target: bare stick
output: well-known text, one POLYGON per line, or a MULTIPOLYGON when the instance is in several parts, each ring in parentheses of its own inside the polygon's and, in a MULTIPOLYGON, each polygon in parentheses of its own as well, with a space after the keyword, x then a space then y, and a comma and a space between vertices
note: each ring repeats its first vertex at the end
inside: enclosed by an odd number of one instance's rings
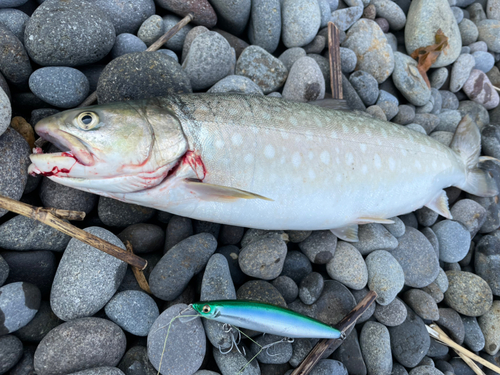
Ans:
POLYGON ((49 212, 55 216, 59 217, 59 218, 68 220, 73 221, 83 221, 86 215, 86 213, 81 211, 75 211, 67 210, 52 208, 35 208, 35 210, 42 212, 49 212))
POLYGON ((492 85, 494 89, 500 92, 500 88, 496 87, 497 86, 492 85))
MULTIPOLYGON (((136 279, 138 283, 141 288, 142 289, 149 294, 152 294, 148 283, 142 269, 137 268, 139 267, 131 266, 133 272, 136 279)), ((134 254, 133 251, 132 245, 131 245, 130 241, 126 241, 125 246, 126 244, 126 248, 129 253, 134 254)))
POLYGON ((473 353, 456 343, 448 337, 439 332, 439 331, 443 332, 436 324, 432 324, 429 326, 426 325, 426 328, 430 336, 448 346, 470 358, 478 362, 492 370, 500 374, 500 367, 497 366, 473 353))
POLYGON ((330 79, 332 94, 332 99, 343 99, 342 76, 341 66, 340 51, 340 41, 339 30, 334 23, 330 22, 328 24, 328 45, 329 53, 330 75, 330 79))
MULTIPOLYGON (((321 358, 326 351, 333 348, 335 351, 342 343, 344 339, 338 338, 340 339, 334 339, 322 340, 316 345, 302 362, 290 375, 307 375, 321 358)), ((374 302, 377 295, 375 291, 370 291, 357 306, 338 323, 336 327, 344 336, 350 328, 355 325, 356 322, 360 317, 370 306, 374 302)))
MULTIPOLYGON (((190 12, 182 19, 175 25, 164 34, 154 43, 148 48, 145 50, 148 52, 156 51, 176 34, 177 32, 194 19, 194 14, 190 12)), ((85 99, 78 107, 85 107, 91 105, 97 98, 97 92, 95 91, 85 99)))
POLYGON ((50 209, 40 209, 32 206, 0 195, 0 207, 22 215, 39 221, 83 242, 119 259, 129 264, 142 270, 147 267, 147 261, 116 246, 100 238, 74 226, 64 221, 52 213, 50 209))

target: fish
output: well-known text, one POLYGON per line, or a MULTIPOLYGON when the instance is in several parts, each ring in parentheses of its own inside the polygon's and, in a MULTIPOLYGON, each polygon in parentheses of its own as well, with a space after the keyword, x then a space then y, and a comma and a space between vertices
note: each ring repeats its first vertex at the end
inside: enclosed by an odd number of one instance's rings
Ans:
POLYGON ((60 149, 59 153, 45 153, 37 148, 30 158, 29 174, 41 174, 56 182, 70 187, 134 204, 150 207, 184 217, 230 225, 267 230, 329 230, 340 239, 353 242, 358 241, 358 225, 370 223, 390 224, 396 216, 408 213, 425 206, 451 220, 445 188, 454 186, 474 195, 485 197, 498 195, 498 189, 490 172, 479 168, 481 144, 480 130, 470 116, 463 116, 449 148, 428 136, 402 126, 344 109, 332 109, 328 103, 299 103, 271 97, 230 94, 187 94, 143 100, 111 103, 64 111, 43 119, 36 124, 35 131, 60 149))

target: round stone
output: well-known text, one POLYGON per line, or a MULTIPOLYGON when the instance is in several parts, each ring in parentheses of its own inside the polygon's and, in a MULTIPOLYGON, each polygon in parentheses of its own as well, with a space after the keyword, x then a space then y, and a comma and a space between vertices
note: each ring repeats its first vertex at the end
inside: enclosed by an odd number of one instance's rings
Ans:
POLYGON ((32 69, 29 57, 21 41, 7 28, 2 24, 0 24, 0 46, 1 50, 0 57, 0 70, 7 80, 11 83, 22 88, 26 88, 29 77, 32 73, 32 69))
POLYGON ((128 241, 131 243, 134 253, 137 254, 151 253, 163 248, 165 239, 165 233, 163 229, 157 225, 151 224, 141 223, 139 224, 134 224, 128 227, 121 232, 118 237, 124 244, 128 241))
POLYGON ((24 32, 27 20, 30 18, 25 12, 17 9, 7 8, 5 9, 0 9, 0 24, 2 24, 12 32, 20 41, 24 41, 24 32))
POLYGON ((15 282, 5 285, 0 288, 0 314, 3 318, 0 327, 0 335, 4 335, 15 331, 27 325, 34 317, 40 307, 41 297, 40 290, 35 285, 24 282, 15 282))
POLYGON ((357 290, 364 288, 368 281, 368 272, 366 264, 360 252, 353 246, 347 242, 339 241, 336 248, 333 258, 327 263, 326 268, 328 274, 331 278, 340 282, 349 288, 357 290))
POLYGON ((324 284, 324 280, 320 273, 312 272, 303 279, 302 280, 299 286, 299 297, 302 302, 307 305, 313 304, 318 299, 321 294, 323 290, 324 284))
POLYGON ((290 70, 295 62, 301 58, 306 56, 307 54, 305 50, 303 48, 299 47, 293 47, 287 49, 279 56, 279 60, 283 63, 288 71, 290 70))
POLYGON ((142 52, 147 49, 147 45, 140 39, 136 36, 132 34, 128 33, 122 33, 117 36, 115 42, 111 51, 111 55, 112 59, 114 59, 120 56, 130 53, 138 52, 142 52))
POLYGON ((98 214, 99 218, 105 225, 113 227, 124 227, 140 223, 148 220, 152 218, 155 212, 154 209, 120 201, 102 196, 100 195, 98 205, 98 214))
POLYGON ((484 335, 475 317, 461 317, 464 325, 464 343, 473 351, 480 351, 484 348, 485 342, 484 335))
POLYGON ((431 96, 431 91, 427 85, 427 84, 417 68, 417 62, 409 56, 399 52, 394 52, 394 70, 392 76, 395 85, 407 100, 412 104, 416 106, 423 106, 428 102, 431 96))
POLYGON ((443 220, 434 225, 432 229, 435 233, 439 242, 439 259, 444 262, 451 263, 457 262, 463 259, 467 254, 470 246, 471 238, 470 233, 464 225, 456 221, 450 220, 443 220))
POLYGON ((476 244, 474 267, 476 274, 486 281, 492 290, 493 295, 500 296, 500 273, 497 271, 500 266, 500 239, 495 236, 490 235, 486 235, 476 244))
POLYGON ((280 276, 272 281, 272 285, 276 288, 283 297, 286 303, 290 303, 294 301, 298 296, 299 291, 297 285, 294 280, 287 276, 280 276))
POLYGON ((367 285, 369 289, 375 291, 378 295, 376 300, 379 304, 384 305, 391 303, 404 286, 405 279, 403 270, 398 262, 389 252, 382 250, 377 250, 368 255, 365 260, 368 273, 368 283, 367 285))
POLYGON ((237 35, 241 34, 247 25, 251 9, 251 0, 241 0, 229 2, 225 0, 210 0, 210 3, 216 11, 218 24, 222 28, 232 34, 237 35))
POLYGON ((83 211, 88 215, 96 205, 99 196, 59 184, 43 176, 39 191, 41 201, 42 199, 43 206, 69 210, 83 211))
POLYGON ((315 60, 307 56, 306 56, 299 59, 295 62, 290 70, 288 77, 284 86, 282 95, 284 99, 300 102, 308 102, 323 99, 325 94, 325 81, 321 70, 315 60))
POLYGON ((213 93, 235 93, 255 95, 263 95, 262 89, 248 77, 237 75, 229 75, 219 81, 206 92, 213 93))
POLYGON ((479 326, 484 335, 485 341, 484 351, 490 355, 495 356, 498 352, 500 348, 500 301, 496 300, 498 301, 494 301, 490 309, 483 315, 478 319, 479 326))
POLYGON ((477 25, 479 35, 477 40, 483 41, 487 44, 489 52, 493 52, 498 53, 500 52, 500 21, 493 19, 481 20, 477 25))
POLYGON ((372 374, 381 373, 389 373, 392 369, 392 357, 390 336, 388 330, 384 325, 377 322, 368 321, 363 326, 359 339, 361 349, 368 373, 372 374))
POLYGON ((397 326, 403 323, 407 316, 407 310, 405 305, 399 298, 395 298, 392 302, 384 306, 377 303, 374 312, 374 317, 381 323, 388 327, 397 326))
POLYGON ((379 89, 377 80, 370 74, 362 70, 357 70, 350 75, 349 80, 351 84, 354 88, 362 100, 364 104, 368 106, 375 104, 378 98, 379 94, 379 89))
POLYGON ((297 47, 301 47, 306 45, 312 41, 318 32, 321 22, 321 15, 320 8, 317 1, 313 0, 284 0, 282 3, 281 15, 282 13, 282 36, 283 42, 287 48, 297 47))
POLYGON ((439 314, 438 307, 436 302, 430 295, 423 291, 418 289, 411 289, 405 293, 403 297, 404 300, 413 311, 424 320, 439 320, 439 314))
POLYGON ((493 297, 491 289, 488 285, 485 280, 478 276, 469 272, 457 271, 447 271, 446 275, 449 281, 449 286, 445 294, 445 302, 452 308, 463 315, 470 316, 480 316, 486 313, 491 308, 493 297))
POLYGON ((285 261, 281 275, 290 277, 295 283, 300 284, 301 280, 310 273, 312 272, 312 267, 311 263, 307 257, 301 252, 294 250, 288 252, 285 261))
POLYGON ((155 13, 155 7, 154 0, 115 0, 111 1, 105 0, 94 0, 93 3, 101 9, 110 19, 115 29, 116 35, 124 33, 130 33, 135 34, 144 21, 155 13))
POLYGON ((473 43, 477 41, 479 33, 478 30, 477 26, 470 20, 466 18, 464 18, 459 24, 459 28, 462 40, 462 45, 464 46, 468 46, 473 43))
POLYGON ((279 0, 253 0, 252 3, 248 34, 249 40, 252 45, 258 45, 270 53, 274 52, 279 44, 281 32, 281 5, 279 0))
POLYGON ((306 239, 300 243, 299 242, 299 247, 303 253, 307 256, 312 263, 319 264, 326 264, 333 258, 337 244, 337 237, 330 232, 332 231, 313 231, 313 233, 306 239))
MULTIPOLYGON (((8 335, 0 337, 0 373, 5 374, 16 365, 23 355, 23 345, 21 341, 16 337, 12 335, 8 335)), ((9 373, 14 373, 14 370, 9 373)))
POLYGON ((264 239, 257 240, 242 248, 239 257, 239 264, 242 271, 246 274, 250 276, 265 280, 272 280, 279 276, 282 270, 287 252, 287 246, 283 240, 272 238, 262 238, 264 239))

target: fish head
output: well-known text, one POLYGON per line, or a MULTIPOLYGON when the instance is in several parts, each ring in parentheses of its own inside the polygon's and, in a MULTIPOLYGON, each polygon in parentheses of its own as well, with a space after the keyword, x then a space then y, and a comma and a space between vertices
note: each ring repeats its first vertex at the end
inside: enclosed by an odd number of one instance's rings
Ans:
POLYGON ((95 192, 124 193, 140 191, 159 184, 167 175, 187 149, 187 144, 178 120, 165 109, 151 101, 121 102, 65 111, 40 120, 35 127, 35 131, 44 139, 58 147, 62 152, 45 154, 35 149, 35 153, 30 156, 32 163, 28 170, 32 175, 41 174, 61 184, 82 190, 95 192))
POLYGON ((217 318, 220 314, 219 308, 217 303, 215 302, 200 302, 196 303, 193 303, 191 306, 195 311, 203 317, 209 319, 213 319, 217 318))

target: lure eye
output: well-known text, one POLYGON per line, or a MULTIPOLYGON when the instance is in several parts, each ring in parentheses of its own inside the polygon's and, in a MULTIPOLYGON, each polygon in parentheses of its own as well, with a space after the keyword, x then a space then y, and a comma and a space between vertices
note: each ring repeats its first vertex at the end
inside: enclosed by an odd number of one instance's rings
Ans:
POLYGON ((202 312, 205 313, 209 313, 211 311, 211 307, 208 305, 204 305, 202 309, 202 312))
POLYGON ((87 111, 85 112, 80 113, 76 119, 77 126, 83 130, 90 130, 96 127, 99 123, 99 116, 94 112, 87 111))

